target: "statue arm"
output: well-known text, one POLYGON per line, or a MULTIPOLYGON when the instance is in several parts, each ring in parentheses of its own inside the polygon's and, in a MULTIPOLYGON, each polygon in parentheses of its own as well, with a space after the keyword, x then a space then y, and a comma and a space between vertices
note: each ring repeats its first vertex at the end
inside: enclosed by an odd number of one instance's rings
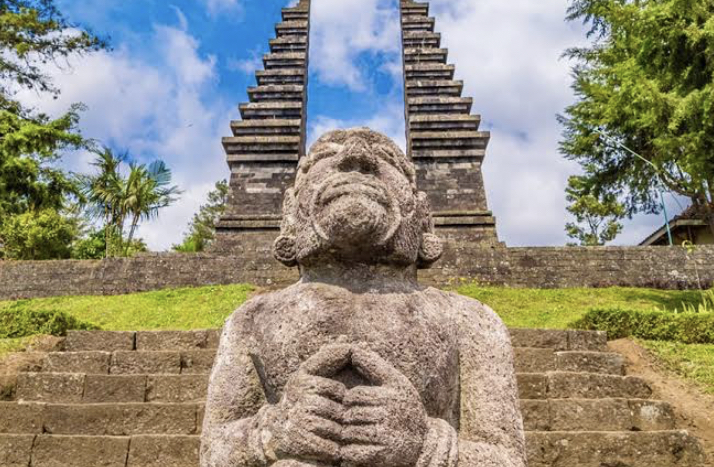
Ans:
POLYGON ((460 373, 461 389, 460 396, 459 467, 526 467, 525 441, 513 360, 513 351, 508 330, 499 317, 489 308, 468 300, 460 311, 461 319, 460 334, 460 373))
POLYGON ((260 431, 262 407, 266 406, 266 398, 257 372, 247 349, 243 343, 245 338, 232 317, 227 323, 224 329, 215 364, 211 375, 203 429, 201 453, 201 467, 223 467, 228 465, 246 467, 263 467, 268 465, 262 446, 260 431))

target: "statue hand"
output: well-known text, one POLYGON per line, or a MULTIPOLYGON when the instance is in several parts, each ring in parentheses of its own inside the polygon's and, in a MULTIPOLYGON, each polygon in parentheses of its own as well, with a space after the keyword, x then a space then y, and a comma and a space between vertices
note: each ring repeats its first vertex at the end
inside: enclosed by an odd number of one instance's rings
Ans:
POLYGON ((268 461, 287 460, 314 461, 318 464, 323 463, 332 464, 340 461, 341 418, 344 409, 341 403, 347 388, 342 383, 328 378, 337 370, 349 362, 351 350, 348 346, 335 345, 326 347, 302 364, 298 372, 291 377, 286 386, 280 402, 269 411, 262 427, 263 448, 268 461))
POLYGON ((352 364, 358 372, 375 386, 358 386, 346 392, 342 402, 346 409, 343 419, 342 442, 342 467, 364 467, 377 465, 387 467, 413 467, 419 459, 428 430, 428 419, 419 394, 409 380, 388 362, 372 351, 356 347, 352 353, 352 364))

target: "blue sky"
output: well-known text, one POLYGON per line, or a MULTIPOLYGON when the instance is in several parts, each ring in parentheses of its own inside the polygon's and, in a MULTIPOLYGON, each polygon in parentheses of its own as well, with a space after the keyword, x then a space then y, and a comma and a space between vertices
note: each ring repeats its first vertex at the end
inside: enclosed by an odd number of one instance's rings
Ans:
MULTIPOLYGON (((140 232, 152 248, 162 250, 179 241, 191 217, 214 183, 229 176, 219 138, 228 135, 230 120, 239 118, 237 105, 247 100, 246 88, 254 84, 254 72, 274 35, 274 25, 288 0, 56 0, 71 21, 84 25, 110 39, 113 50, 73 59, 69 63, 48 70, 64 93, 57 101, 25 91, 20 98, 52 114, 59 114, 74 102, 84 102, 88 108, 80 122, 84 134, 117 149, 128 150, 140 162, 163 158, 174 170, 175 180, 186 191, 177 205, 162 212, 160 218, 142 226, 140 232)), ((465 94, 474 97, 474 111, 482 114, 485 127, 493 132, 484 171, 491 207, 499 221, 499 235, 510 245, 560 245, 567 241, 563 229, 566 219, 564 189, 568 176, 577 172, 577 166, 564 160, 556 151, 560 132, 554 116, 572 101, 568 63, 560 58, 562 51, 585 40, 582 26, 563 22, 568 0, 433 0, 432 10, 460 79, 465 81, 465 94)), ((367 125, 390 136, 404 146, 403 105, 397 7, 396 0, 313 0, 308 121, 309 141, 332 128, 367 125)), ((645 215, 629 223, 618 244, 638 243, 660 223, 659 218, 645 215)), ((65 163, 73 170, 86 171, 90 155, 81 153, 67 156, 65 163)))

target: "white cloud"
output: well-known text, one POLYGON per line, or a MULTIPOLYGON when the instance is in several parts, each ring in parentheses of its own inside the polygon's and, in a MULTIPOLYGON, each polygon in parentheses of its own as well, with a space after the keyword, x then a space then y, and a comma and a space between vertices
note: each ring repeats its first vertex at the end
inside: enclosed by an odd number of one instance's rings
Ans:
MULTIPOLYGON (((159 219, 143 225, 139 232, 153 249, 164 249, 179 241, 187 223, 215 182, 227 176, 228 171, 220 141, 226 133, 232 106, 214 98, 217 80, 214 57, 199 55, 199 42, 184 30, 165 26, 155 26, 149 52, 160 59, 152 61, 138 59, 121 47, 113 52, 100 52, 74 60, 71 71, 53 71, 55 82, 63 91, 58 101, 26 92, 20 97, 26 102, 37 105, 50 114, 60 114, 73 102, 84 102, 89 109, 82 115, 80 125, 85 136, 94 138, 119 149, 127 149, 132 156, 142 161, 163 160, 174 170, 174 180, 185 192, 177 204, 162 211, 159 219)), ((74 170, 88 171, 89 154, 77 154, 67 158, 68 165, 74 170)))
POLYGON ((344 85, 352 90, 364 91, 368 88, 364 73, 357 62, 359 54, 367 53, 374 54, 383 53, 395 55, 399 53, 400 39, 398 13, 391 0, 313 0, 311 7, 311 37, 310 66, 322 82, 329 85, 344 85))
POLYGON ((229 70, 238 71, 246 75, 253 75, 258 70, 263 68, 262 54, 255 50, 250 53, 250 57, 245 59, 233 59, 228 61, 227 66, 229 70))
POLYGON ((214 17, 222 13, 236 13, 242 11, 241 1, 237 0, 201 0, 205 5, 209 14, 214 17))

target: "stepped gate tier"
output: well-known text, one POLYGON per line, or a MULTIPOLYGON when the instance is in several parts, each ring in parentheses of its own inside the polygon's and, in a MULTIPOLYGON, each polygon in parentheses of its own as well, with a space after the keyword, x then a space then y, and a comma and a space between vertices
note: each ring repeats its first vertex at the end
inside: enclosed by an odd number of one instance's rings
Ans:
MULTIPOLYGON (((276 25, 276 38, 270 41, 270 52, 263 57, 264 69, 256 72, 257 86, 248 89, 250 103, 240 104, 241 120, 230 123, 233 136, 224 138, 223 143, 231 172, 229 205, 217 228, 217 239, 212 248, 213 253, 239 256, 248 260, 269 257, 272 243, 279 233, 284 191, 294 183, 298 162, 306 153, 306 136, 310 19, 310 0, 301 0, 295 7, 282 9, 282 22, 276 25)), ((481 117, 471 114, 473 99, 462 96, 463 82, 454 80, 455 67, 447 63, 448 50, 441 48, 441 35, 435 31, 435 19, 429 16, 429 4, 402 0, 400 8, 403 54, 407 151, 416 166, 419 190, 427 192, 438 234, 447 240, 446 257, 452 256, 456 246, 465 244, 487 247, 502 246, 497 237, 495 219, 489 210, 481 170, 490 134, 479 130, 481 117)))

